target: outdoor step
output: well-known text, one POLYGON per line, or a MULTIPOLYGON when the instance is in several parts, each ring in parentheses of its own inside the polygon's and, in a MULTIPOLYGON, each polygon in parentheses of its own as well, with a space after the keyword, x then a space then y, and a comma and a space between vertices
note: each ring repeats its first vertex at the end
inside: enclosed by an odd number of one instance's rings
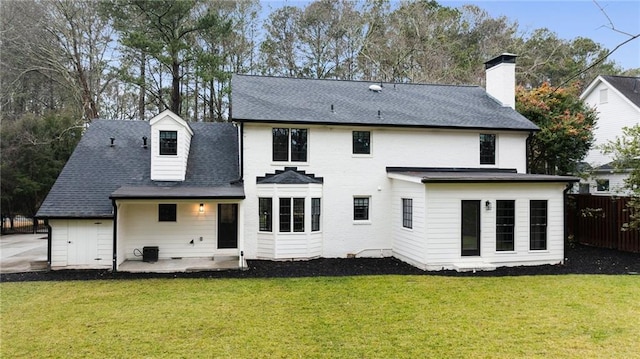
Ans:
POLYGON ((496 266, 488 263, 480 262, 469 262, 471 263, 466 263, 455 265, 454 264, 454 269, 459 272, 465 272, 474 271, 472 272, 481 271, 492 271, 496 269, 496 266))
POLYGON ((30 263, 30 267, 32 271, 45 270, 49 269, 48 268, 48 262, 45 260, 41 260, 37 261, 31 261, 30 263))

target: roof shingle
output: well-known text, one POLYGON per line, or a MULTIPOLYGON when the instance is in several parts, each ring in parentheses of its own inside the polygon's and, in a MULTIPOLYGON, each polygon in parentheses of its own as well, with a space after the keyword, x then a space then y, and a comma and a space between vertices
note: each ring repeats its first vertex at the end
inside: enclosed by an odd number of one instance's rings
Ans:
POLYGON ((143 121, 130 121, 96 120, 90 125, 37 213, 37 217, 56 218, 92 218, 113 217, 110 195, 122 186, 131 187, 147 188, 169 186, 176 188, 185 188, 184 193, 190 193, 189 188, 216 187, 240 187, 232 193, 243 195, 242 185, 234 185, 230 183, 239 178, 237 130, 232 124, 208 123, 190 123, 194 132, 187 167, 185 182, 156 182, 150 180, 150 155, 151 147, 146 148, 142 147, 142 137, 151 138, 149 122, 143 121), (114 146, 110 147, 110 138, 114 138, 114 146))
POLYGON ((320 124, 395 126, 522 130, 527 131, 538 130, 537 126, 511 108, 503 106, 487 94, 484 89, 477 86, 462 86, 382 83, 382 91, 371 91, 369 85, 380 85, 380 83, 357 81, 321 80, 239 75, 234 75, 232 79, 233 107, 232 115, 235 121, 254 122, 279 122, 320 124))

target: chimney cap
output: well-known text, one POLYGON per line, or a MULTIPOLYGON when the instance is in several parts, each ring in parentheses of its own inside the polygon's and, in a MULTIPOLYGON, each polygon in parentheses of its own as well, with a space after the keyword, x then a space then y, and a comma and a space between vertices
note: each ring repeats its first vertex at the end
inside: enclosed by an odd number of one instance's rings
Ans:
POLYGON ((504 63, 514 63, 515 65, 515 60, 518 55, 510 53, 503 53, 485 62, 485 69, 488 69, 497 65, 504 63))

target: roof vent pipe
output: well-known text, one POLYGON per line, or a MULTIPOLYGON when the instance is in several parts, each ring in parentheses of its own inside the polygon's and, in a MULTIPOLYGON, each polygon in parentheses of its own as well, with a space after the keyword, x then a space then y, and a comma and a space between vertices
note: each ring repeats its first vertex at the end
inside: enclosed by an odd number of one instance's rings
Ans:
POLYGON ((148 148, 147 141, 148 138, 145 136, 142 137, 143 143, 143 148, 146 148, 144 149, 148 148))
POLYGON ((377 115, 378 119, 381 119, 382 118, 381 114, 381 110, 378 110, 378 114, 377 115))
POLYGON ((334 106, 335 105, 331 104, 331 112, 334 113, 335 113, 334 106))
POLYGON ((110 147, 114 147, 116 145, 114 144, 115 138, 111 137, 110 140, 110 147))

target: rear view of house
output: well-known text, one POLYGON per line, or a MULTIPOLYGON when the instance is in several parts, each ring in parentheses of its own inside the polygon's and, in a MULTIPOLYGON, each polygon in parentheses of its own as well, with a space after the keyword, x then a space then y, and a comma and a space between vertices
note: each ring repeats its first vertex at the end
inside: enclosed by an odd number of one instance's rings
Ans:
POLYGON ((38 214, 50 220, 53 269, 80 264, 92 267, 112 265, 116 271, 127 261, 140 261, 134 250, 146 247, 158 247, 160 259, 237 255, 240 265, 244 259, 303 260, 321 257, 370 257, 393 256, 420 268, 430 270, 450 269, 465 270, 490 269, 500 266, 551 264, 562 262, 564 238, 563 192, 576 178, 527 174, 526 164, 527 138, 539 128, 514 110, 515 55, 504 54, 486 63, 488 92, 480 87, 299 79, 236 75, 232 76, 233 124, 187 123, 171 112, 164 112, 148 122, 99 121, 91 125, 38 214), (73 244, 82 238, 92 244, 73 244))

